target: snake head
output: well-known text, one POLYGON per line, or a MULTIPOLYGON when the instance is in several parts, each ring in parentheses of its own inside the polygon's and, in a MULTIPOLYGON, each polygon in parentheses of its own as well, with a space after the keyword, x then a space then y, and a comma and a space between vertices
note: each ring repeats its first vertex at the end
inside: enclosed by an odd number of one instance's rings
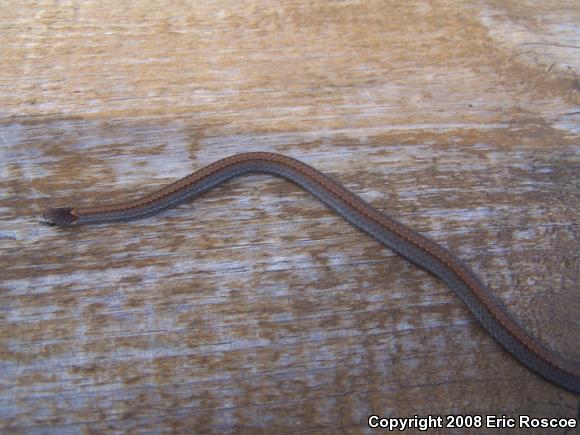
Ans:
POLYGON ((40 223, 51 226, 66 227, 74 226, 78 219, 78 217, 75 212, 73 208, 49 208, 42 212, 40 219, 40 223))

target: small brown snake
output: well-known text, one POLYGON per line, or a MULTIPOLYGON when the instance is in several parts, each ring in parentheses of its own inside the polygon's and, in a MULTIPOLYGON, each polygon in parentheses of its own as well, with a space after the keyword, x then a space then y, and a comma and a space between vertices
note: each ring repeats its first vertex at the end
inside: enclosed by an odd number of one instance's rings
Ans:
POLYGON ((267 173, 287 179, 309 192, 356 227, 372 236, 389 248, 438 277, 460 298, 487 332, 521 363, 553 383, 576 394, 580 394, 580 363, 568 361, 542 344, 525 330, 505 309, 470 268, 438 243, 395 220, 375 208, 358 196, 312 167, 292 158, 277 154, 261 152, 255 152, 235 155, 213 163, 157 191, 138 199, 124 203, 87 207, 50 208, 43 212, 42 223, 63 227, 72 227, 87 224, 97 224, 123 222, 147 217, 181 204, 208 191, 231 178, 248 173, 267 173))

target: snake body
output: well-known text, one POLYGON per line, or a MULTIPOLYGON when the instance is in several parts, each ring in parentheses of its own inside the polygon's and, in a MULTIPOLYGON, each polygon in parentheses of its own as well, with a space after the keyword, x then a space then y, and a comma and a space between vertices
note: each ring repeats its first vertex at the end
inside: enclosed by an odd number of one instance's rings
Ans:
POLYGON ((138 199, 124 203, 87 207, 50 208, 43 212, 42 219, 44 223, 61 227, 122 222, 148 217, 186 202, 208 191, 231 178, 248 173, 265 173, 281 177, 305 189, 353 225, 407 259, 441 279, 465 304, 484 329, 512 355, 521 363, 546 379, 569 391, 580 394, 580 363, 569 361, 545 346, 530 334, 511 316, 471 269, 454 255, 436 242, 381 212, 355 194, 312 167, 295 159, 278 154, 261 152, 253 152, 235 155, 213 163, 157 191, 138 199))

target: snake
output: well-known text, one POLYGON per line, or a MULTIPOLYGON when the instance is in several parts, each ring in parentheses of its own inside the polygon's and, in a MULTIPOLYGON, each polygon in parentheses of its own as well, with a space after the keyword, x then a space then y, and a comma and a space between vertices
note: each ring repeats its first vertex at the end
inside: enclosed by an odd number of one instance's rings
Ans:
POLYGON ((267 174, 282 178, 297 185, 311 194, 355 227, 373 237, 383 245, 440 279, 465 305, 480 325, 514 358, 529 369, 547 380, 568 391, 580 395, 580 361, 571 361, 542 343, 522 326, 507 310, 471 268, 441 244, 382 212, 332 178, 311 166, 291 157, 280 154, 267 152, 245 152, 219 160, 153 192, 127 202, 106 204, 89 207, 68 207, 48 208, 41 215, 41 223, 64 228, 95 224, 111 224, 145 218, 190 201, 232 178, 251 173, 267 174))

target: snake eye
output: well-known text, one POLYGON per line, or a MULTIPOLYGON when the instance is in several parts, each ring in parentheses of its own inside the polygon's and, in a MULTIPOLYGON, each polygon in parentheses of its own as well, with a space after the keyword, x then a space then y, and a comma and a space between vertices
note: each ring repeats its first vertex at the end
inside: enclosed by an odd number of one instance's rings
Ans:
POLYGON ((54 218, 50 212, 50 210, 45 210, 39 217, 39 223, 44 225, 51 226, 55 226, 56 224, 54 218))

